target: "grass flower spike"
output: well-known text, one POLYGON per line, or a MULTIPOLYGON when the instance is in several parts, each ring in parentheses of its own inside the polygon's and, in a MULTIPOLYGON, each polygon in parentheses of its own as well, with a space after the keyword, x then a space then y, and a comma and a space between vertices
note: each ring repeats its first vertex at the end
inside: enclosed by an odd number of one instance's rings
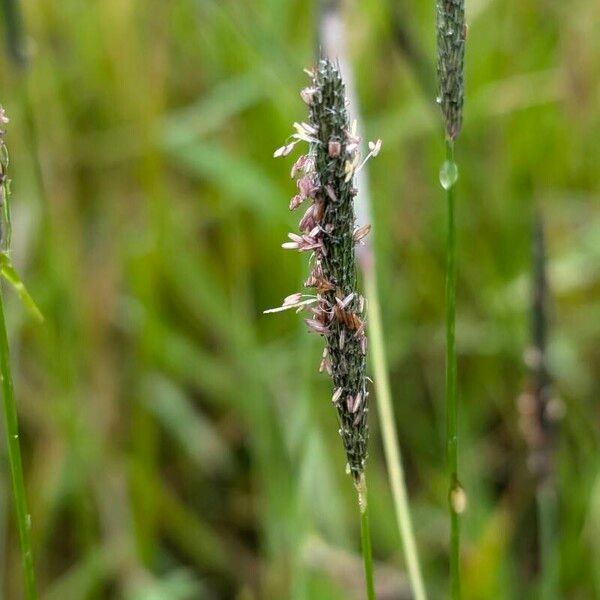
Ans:
POLYGON ((361 163, 360 140, 356 134, 356 125, 349 122, 345 90, 338 65, 328 60, 320 60, 317 66, 307 72, 311 79, 310 85, 301 91, 301 97, 310 109, 308 123, 294 123, 295 132, 288 143, 275 152, 274 157, 287 156, 299 142, 308 142, 308 152, 297 159, 291 170, 291 176, 296 179, 297 192, 290 202, 291 211, 306 204, 305 212, 299 222, 299 233, 290 233, 282 248, 310 253, 312 268, 304 287, 314 290, 314 295, 293 294, 285 299, 282 307, 268 312, 293 308, 310 311, 305 322, 310 331, 324 337, 325 343, 320 369, 332 377, 332 402, 338 415, 339 429, 347 459, 347 471, 352 477, 358 493, 368 598, 374 598, 373 572, 368 521, 366 483, 364 472, 367 455, 368 429, 368 396, 366 369, 367 342, 366 329, 366 301, 357 288, 357 270, 355 248, 371 230, 369 225, 356 226, 354 200, 357 193, 353 178, 369 158, 378 154, 381 147, 381 140, 369 143, 369 152, 361 163))
MULTIPOLYGON (((308 152, 297 159, 290 173, 296 179, 297 193, 290 202, 291 211, 308 204, 299 223, 299 233, 289 233, 289 240, 282 245, 285 249, 310 252, 312 269, 304 287, 315 289, 315 296, 304 301, 302 293, 287 297, 279 310, 290 308, 308 309, 311 317, 305 319, 308 329, 326 338, 320 369, 330 374, 333 381, 332 399, 339 418, 340 431, 347 457, 347 468, 356 483, 361 479, 367 455, 368 428, 367 424, 368 396, 366 373, 367 338, 365 328, 365 300, 357 289, 357 271, 354 247, 369 233, 370 225, 356 227, 354 209, 355 190, 352 177, 364 163, 360 164, 359 139, 349 121, 344 86, 337 65, 322 59, 313 71, 309 71, 312 83, 300 93, 310 111, 308 123, 294 123, 295 132, 288 143, 275 152, 274 157, 287 156, 297 144, 304 141, 309 144, 308 152)), ((370 151, 365 160, 379 152, 381 140, 369 144, 370 151)))
POLYGON ((460 132, 462 125, 464 97, 464 59, 467 28, 465 23, 464 6, 464 0, 437 0, 437 33, 439 93, 437 101, 441 108, 445 124, 446 133, 448 140, 454 141, 460 132))

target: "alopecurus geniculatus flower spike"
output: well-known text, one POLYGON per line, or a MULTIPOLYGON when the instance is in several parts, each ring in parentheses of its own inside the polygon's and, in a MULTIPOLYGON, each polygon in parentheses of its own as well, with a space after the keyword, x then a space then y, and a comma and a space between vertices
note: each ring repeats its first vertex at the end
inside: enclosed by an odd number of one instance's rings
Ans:
MULTIPOLYGON (((308 142, 309 150, 294 163, 291 175, 297 179, 298 192, 290 201, 290 209, 294 210, 303 204, 309 205, 299 223, 300 234, 291 233, 283 248, 311 252, 312 269, 304 286, 316 290, 314 295, 295 294, 286 298, 282 307, 268 312, 293 308, 310 311, 310 317, 304 320, 310 330, 324 337, 326 343, 320 369, 330 374, 333 381, 332 401, 336 409, 347 460, 347 468, 356 482, 361 478, 367 455, 368 428, 367 424, 368 398, 366 371, 367 340, 366 336, 365 301, 357 288, 357 273, 355 247, 369 232, 369 225, 355 226, 354 201, 357 191, 354 187, 354 176, 366 161, 360 161, 360 141, 349 121, 345 91, 338 65, 328 60, 320 60, 317 66, 308 72, 311 84, 300 93, 309 108, 309 122, 294 124, 295 132, 288 143, 275 152, 275 156, 287 156, 299 142, 308 142)), ((365 160, 379 153, 382 144, 379 140, 369 144, 369 152, 365 160)))
POLYGON ((439 83, 439 93, 437 101, 441 108, 448 140, 454 141, 460 132, 462 124, 464 96, 464 59, 467 28, 465 23, 464 0, 437 0, 437 49, 438 55, 437 64, 439 83))

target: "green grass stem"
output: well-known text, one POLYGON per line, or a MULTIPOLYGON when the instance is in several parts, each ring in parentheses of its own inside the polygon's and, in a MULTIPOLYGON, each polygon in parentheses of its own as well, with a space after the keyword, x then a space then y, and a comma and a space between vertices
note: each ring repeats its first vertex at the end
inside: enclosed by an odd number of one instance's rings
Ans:
POLYGON ((551 485, 539 485, 536 495, 538 514, 538 524, 541 565, 541 577, 540 600, 556 600, 559 596, 556 558, 557 548, 556 538, 557 504, 556 494, 551 485))
POLYGON ((377 282, 376 271, 372 263, 364 266, 364 281, 365 291, 368 302, 370 347, 379 417, 388 474, 400 536, 404 553, 408 574, 415 600, 426 600, 427 596, 421 571, 410 511, 403 467, 396 426, 387 362, 377 282))
POLYGON ((368 497, 366 479, 363 472, 359 481, 355 484, 357 489, 361 523, 361 540, 364 565, 366 591, 368 600, 375 600, 376 596, 374 582, 374 574, 371 539, 368 509, 368 497))
POLYGON ((456 289, 456 248, 454 184, 458 175, 454 161, 454 149, 452 141, 447 141, 445 170, 452 173, 441 185, 446 189, 447 199, 447 259, 446 282, 446 397, 447 419, 447 465, 450 483, 449 494, 449 507, 451 526, 450 549, 450 564, 451 598, 456 599, 461 597, 460 572, 459 564, 460 558, 460 537, 459 508, 457 495, 461 490, 458 481, 458 416, 456 346, 455 339, 456 289))
POLYGON ((13 389, 8 340, 2 295, 0 293, 0 374, 2 381, 2 389, 5 425, 7 437, 8 453, 13 489, 15 506, 21 549, 25 588, 25 595, 28 600, 35 600, 37 595, 30 530, 30 515, 28 511, 25 488, 22 461, 20 447, 17 412, 13 389))
MULTIPOLYGON (((372 363, 379 419, 390 486, 392 491, 395 513, 410 583, 415 600, 426 600, 427 596, 421 572, 411 518, 393 406, 390 381, 388 372, 375 263, 377 258, 369 236, 358 250, 358 254, 368 306, 368 328, 370 347, 369 353, 372 363)), ((341 11, 340 1, 328 2, 322 0, 319 18, 320 44, 327 55, 340 58, 345 73, 346 89, 350 111, 359 121, 360 110, 354 83, 354 78, 350 63, 347 58, 345 35, 339 36, 336 32, 345 32, 345 24, 341 11)), ((357 176, 359 192, 356 201, 356 207, 359 224, 373 223, 367 164, 357 176)))

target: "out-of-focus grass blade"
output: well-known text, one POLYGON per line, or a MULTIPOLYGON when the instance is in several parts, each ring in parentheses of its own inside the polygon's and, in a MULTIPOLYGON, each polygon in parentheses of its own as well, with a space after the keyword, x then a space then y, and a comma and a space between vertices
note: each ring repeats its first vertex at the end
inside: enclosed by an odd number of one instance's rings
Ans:
POLYGON ((137 462, 134 466, 140 479, 145 485, 145 489, 155 496, 159 512, 160 526, 169 540, 204 572, 209 571, 213 573, 230 574, 235 565, 229 558, 223 537, 208 523, 197 515, 192 509, 187 507, 176 495, 159 477, 155 470, 146 470, 137 462))
MULTIPOLYGON (((535 107, 558 102, 566 95, 562 84, 562 71, 557 69, 521 74, 490 83, 476 90, 470 103, 470 121, 476 124, 487 122, 491 119, 535 107)), ((366 128, 367 134, 385 131, 386 148, 396 146, 410 138, 430 133, 438 127, 438 121, 430 101, 418 93, 411 99, 405 101, 403 105, 382 113, 368 120, 366 128)))
POLYGON ((155 367, 163 371, 170 377, 203 393, 205 401, 221 405, 224 398, 231 397, 235 392, 235 379, 232 368, 223 359, 195 343, 191 337, 161 321, 160 315, 150 311, 134 298, 123 298, 123 318, 119 323, 132 335, 134 329, 138 334, 143 328, 146 333, 145 343, 149 354, 154 362, 155 367))
POLYGON ((224 193, 224 201, 229 200, 253 210, 274 220, 281 219, 280 203, 282 198, 286 198, 288 194, 273 183, 269 175, 257 164, 252 160, 241 155, 236 155, 218 145, 201 142, 197 142, 189 145, 169 147, 169 154, 176 166, 187 172, 213 184, 224 193))
POLYGON ((56 579, 43 596, 43 600, 62 600, 68 598, 87 598, 92 591, 97 588, 99 583, 108 579, 113 576, 123 557, 122 549, 114 544, 92 549, 82 560, 74 565, 64 574, 60 578, 56 579))
MULTIPOLYGON (((158 148, 171 149, 186 145, 217 131, 243 111, 255 105, 266 95, 263 80, 257 73, 244 73, 218 83, 195 102, 189 105, 166 114, 164 118, 154 124, 150 135, 152 143, 158 148)), ((79 141, 78 153, 80 160, 93 163, 111 164, 138 156, 147 151, 148 140, 127 134, 131 129, 131 124, 125 126, 84 136, 79 141)))
MULTIPOLYGON (((571 243, 562 249, 562 253, 553 253, 548 265, 550 283, 553 294, 558 295, 572 294, 593 287, 600 279, 600 219, 596 219, 592 216, 585 225, 578 227, 578 244, 574 248, 571 243)), ((492 286, 483 292, 487 295, 489 305, 497 311, 522 311, 526 307, 529 296, 529 282, 530 276, 528 271, 524 271, 515 279, 509 282, 501 289, 492 286)), ((596 198, 589 198, 590 202, 598 201, 596 198)))
POLYGON ((17 294, 25 307, 31 314, 34 318, 40 322, 44 322, 44 317, 26 288, 20 277, 6 256, 2 255, 0 258, 0 273, 5 280, 10 284, 17 294))
POLYGON ((23 65, 25 58, 24 38, 23 33, 23 20, 18 0, 3 0, 0 4, 5 26, 6 41, 10 57, 19 66, 23 65))
POLYGON ((508 590, 510 583, 500 576, 509 546, 512 532, 510 516, 501 503, 490 515, 478 539, 473 541, 473 550, 465 567, 465 580, 468 584, 468 588, 475 597, 487 598, 512 597, 508 590))
POLYGON ((222 404, 224 398, 231 398, 236 391, 236 385, 233 369, 217 356, 194 344, 190 339, 174 330, 165 328, 158 335, 156 341, 151 350, 158 365, 178 380, 192 385, 197 389, 205 393, 205 401, 222 404))
POLYGON ((205 418, 201 411, 197 407, 193 407, 184 393, 172 382, 157 374, 151 374, 146 377, 141 386, 141 401, 170 435, 175 439, 190 458, 207 473, 230 471, 233 465, 233 461, 228 448, 209 420, 205 418))
POLYGON ((137 579, 134 589, 125 594, 125 600, 201 600, 208 597, 204 587, 188 570, 180 569, 171 572, 161 579, 148 577, 141 582, 137 579))
POLYGON ((237 350, 237 344, 243 339, 247 340, 249 324, 237 313, 230 310, 228 300, 223 288, 223 284, 209 258, 201 254, 191 255, 189 249, 194 240, 182 225, 176 228, 177 235, 171 235, 160 256, 162 273, 166 286, 177 302, 197 323, 202 323, 210 333, 218 338, 233 351, 237 350))
POLYGON ((299 473, 299 492, 306 507, 312 512, 311 516, 320 531, 327 533, 329 539, 348 542, 348 536, 345 528, 347 521, 347 512, 343 497, 334 478, 334 468, 320 433, 314 430, 307 442, 301 464, 301 469, 299 473))
MULTIPOLYGON (((114 577, 121 566, 124 559, 124 547, 116 544, 110 544, 103 547, 94 548, 83 560, 72 567, 68 572, 58 579, 54 583, 43 596, 43 600, 62 600, 68 598, 88 598, 102 581, 106 581, 114 577)), ((173 599, 182 600, 201 598, 205 597, 203 588, 199 582, 192 579, 186 571, 178 570, 168 574, 163 580, 157 580, 148 575, 148 579, 141 585, 136 585, 134 590, 125 594, 126 598, 144 599, 169 600, 173 599)))
POLYGON ((263 82, 274 96, 286 103, 294 94, 293 88, 302 65, 300 45, 305 45, 304 50, 307 57, 311 55, 312 40, 303 35, 292 50, 284 33, 287 29, 279 20, 275 28, 266 21, 277 18, 269 13, 269 9, 252 2, 224 2, 220 0, 211 0, 203 4, 212 12, 219 14, 222 26, 221 35, 229 35, 231 39, 225 50, 229 54, 237 52, 244 56, 244 60, 259 66, 263 75, 263 82))
POLYGON ((185 145, 216 131, 228 122, 236 115, 260 101, 265 95, 265 87, 257 75, 253 73, 245 73, 217 84, 212 90, 201 96, 199 100, 191 105, 167 115, 158 130, 156 135, 160 135, 161 143, 170 148, 185 145))
POLYGON ((600 469, 599 469, 590 495, 589 510, 586 521, 586 536, 593 549, 594 577, 596 594, 600 597, 600 469))

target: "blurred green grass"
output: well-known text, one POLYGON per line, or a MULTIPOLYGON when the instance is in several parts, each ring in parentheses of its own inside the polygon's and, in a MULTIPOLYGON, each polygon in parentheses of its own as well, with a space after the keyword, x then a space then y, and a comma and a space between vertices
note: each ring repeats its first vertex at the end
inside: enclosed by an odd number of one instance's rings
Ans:
MULTIPOLYGON (((278 247, 295 220, 286 210, 291 188, 286 166, 270 158, 304 110, 297 94, 314 45, 314 8, 301 0, 102 0, 26 0, 23 5, 31 55, 26 83, 37 130, 46 201, 36 183, 22 94, 23 80, 4 53, 0 61, 1 101, 12 118, 8 134, 13 182, 14 258, 47 320, 40 327, 13 300, 8 309, 38 573, 44 598, 347 598, 352 579, 339 573, 360 571, 353 491, 346 475, 326 380, 316 373, 321 348, 292 315, 265 317, 261 312, 295 289, 305 274, 303 261, 278 247)), ((600 124, 600 47, 593 28, 600 10, 592 0, 557 2, 474 0, 470 3, 465 124, 458 156, 461 172, 458 192, 459 262, 458 335, 462 474, 470 502, 464 521, 464 585, 466 598, 523 598, 537 594, 531 551, 535 530, 535 502, 515 405, 526 375, 521 356, 528 343, 531 209, 539 205, 547 220, 552 301, 549 358, 556 389, 566 406, 557 451, 560 530, 559 585, 564 598, 600 597, 600 416, 597 402, 600 390, 600 214, 597 209, 600 124)), ((427 64, 412 60, 398 44, 391 1, 350 1, 346 16, 367 138, 383 137, 385 149, 370 168, 380 287, 399 433, 406 464, 417 538, 431 597, 445 597, 447 546, 443 439, 444 203, 436 175, 444 153, 430 76, 434 57, 433 3, 403 2, 396 11, 427 64)), ((370 468, 374 553, 381 566, 380 581, 400 590, 403 567, 376 421, 373 417, 370 468)), ((10 503, 7 464, 3 458, 0 542, 1 585, 5 598, 20 598, 19 554, 10 503)))

